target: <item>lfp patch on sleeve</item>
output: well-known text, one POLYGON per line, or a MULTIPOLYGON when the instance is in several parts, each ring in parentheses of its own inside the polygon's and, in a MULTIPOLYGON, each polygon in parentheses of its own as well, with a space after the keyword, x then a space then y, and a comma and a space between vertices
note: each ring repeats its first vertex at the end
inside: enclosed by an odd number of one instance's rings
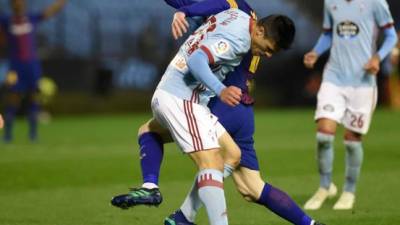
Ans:
POLYGON ((218 56, 220 56, 226 53, 230 50, 230 46, 229 42, 223 39, 218 41, 214 44, 213 43, 212 49, 214 53, 218 56))

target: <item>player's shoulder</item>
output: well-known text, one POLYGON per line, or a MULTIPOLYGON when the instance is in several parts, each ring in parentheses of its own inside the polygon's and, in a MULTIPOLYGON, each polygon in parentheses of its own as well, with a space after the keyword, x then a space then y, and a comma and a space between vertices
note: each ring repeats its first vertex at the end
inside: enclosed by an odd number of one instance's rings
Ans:
POLYGON ((217 25, 223 29, 224 27, 227 29, 231 30, 235 30, 248 29, 249 25, 249 22, 251 18, 249 15, 239 9, 233 8, 224 11, 216 15, 217 25))
POLYGON ((226 10, 225 10, 217 14, 216 16, 222 18, 230 18, 231 20, 232 21, 244 19, 248 19, 251 17, 248 14, 237 8, 231 8, 226 10))
POLYGON ((336 0, 324 0, 324 4, 327 6, 334 4, 337 4, 339 2, 336 0))

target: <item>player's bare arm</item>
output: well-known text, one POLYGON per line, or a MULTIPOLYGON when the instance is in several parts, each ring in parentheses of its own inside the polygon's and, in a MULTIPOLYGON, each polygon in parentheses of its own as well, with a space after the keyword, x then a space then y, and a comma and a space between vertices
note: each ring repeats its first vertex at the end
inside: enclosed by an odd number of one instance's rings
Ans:
POLYGON ((381 61, 380 57, 376 54, 374 55, 373 55, 366 65, 365 64, 364 68, 369 74, 377 75, 380 69, 380 61, 381 61))
POLYGON ((67 1, 68 0, 57 0, 49 6, 44 10, 43 15, 44 19, 48 19, 52 17, 61 11, 64 7, 67 1))
POLYGON ((0 116, 0 129, 2 129, 4 125, 4 121, 1 115, 0 116))
POLYGON ((314 68, 315 64, 317 61, 319 57, 317 53, 313 50, 314 51, 311 51, 305 54, 304 57, 303 61, 305 66, 310 69, 314 68))
POLYGON ((399 61, 400 55, 400 48, 398 47, 397 47, 393 49, 391 55, 391 63, 394 65, 398 65, 400 60, 399 61))
POLYGON ((187 32, 189 27, 189 23, 187 22, 185 13, 179 11, 174 14, 173 19, 171 26, 172 30, 172 34, 175 40, 176 40, 184 35, 183 34, 187 32))

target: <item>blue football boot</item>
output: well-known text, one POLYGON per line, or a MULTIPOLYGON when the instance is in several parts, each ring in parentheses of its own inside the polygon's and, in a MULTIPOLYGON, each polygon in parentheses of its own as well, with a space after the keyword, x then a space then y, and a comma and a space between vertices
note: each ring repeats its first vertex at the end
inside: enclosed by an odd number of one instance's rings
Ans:
POLYGON ((162 202, 162 196, 158 188, 153 189, 141 188, 132 188, 130 192, 128 194, 124 194, 113 197, 111 201, 111 204, 122 209, 127 209, 131 207, 139 205, 156 206, 160 205, 162 202))
POLYGON ((193 223, 188 221, 184 215, 181 210, 178 210, 172 214, 165 219, 164 221, 164 225, 196 225, 193 223))

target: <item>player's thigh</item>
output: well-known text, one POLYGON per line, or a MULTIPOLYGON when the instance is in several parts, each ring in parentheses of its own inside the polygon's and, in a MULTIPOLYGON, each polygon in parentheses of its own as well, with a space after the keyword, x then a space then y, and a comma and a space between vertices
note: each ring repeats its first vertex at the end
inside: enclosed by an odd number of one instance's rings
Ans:
POLYGON ((314 119, 318 122, 318 128, 326 132, 330 132, 334 133, 336 130, 336 123, 341 123, 343 117, 345 113, 346 107, 346 100, 343 92, 343 88, 328 82, 323 82, 318 93, 317 100, 317 106, 314 119))
POLYGON ((152 108, 154 117, 161 125, 169 130, 174 140, 184 153, 188 153, 213 149, 219 149, 220 147, 218 141, 216 129, 217 117, 211 114, 210 110, 205 106, 181 99, 163 90, 157 89, 152 98, 152 108))
POLYGON ((168 129, 164 128, 158 121, 153 118, 151 118, 151 119, 142 125, 140 127, 138 131, 138 136, 140 136, 145 133, 151 132, 156 133, 162 137, 164 143, 169 143, 173 141, 173 140, 168 129))
POLYGON ((329 134, 334 134, 336 132, 337 126, 337 122, 334 120, 326 118, 321 118, 317 120, 317 128, 318 132, 321 132, 329 134))
POLYGON ((241 156, 241 151, 239 147, 232 138, 226 131, 223 126, 219 123, 217 123, 217 134, 219 143, 221 147, 222 153, 224 159, 224 163, 228 164, 231 166, 235 167, 239 165, 241 156))
POLYGON ((346 111, 345 115, 343 119, 343 124, 346 129, 355 133, 361 134, 365 134, 368 132, 373 114, 376 106, 377 100, 377 89, 374 85, 373 87, 361 87, 349 88, 348 92, 346 93, 349 100, 346 107, 346 111))
POLYGON ((223 166, 224 162, 222 157, 221 154, 220 149, 216 148, 217 149, 209 149, 205 151, 195 151, 188 154, 198 167, 198 169, 214 169, 218 170, 223 171, 223 166))
POLYGON ((234 171, 233 175, 233 179, 237 188, 241 194, 245 197, 255 200, 259 199, 260 196, 264 187, 265 183, 261 177, 260 172, 257 170, 252 170, 241 166, 236 170, 234 171))

